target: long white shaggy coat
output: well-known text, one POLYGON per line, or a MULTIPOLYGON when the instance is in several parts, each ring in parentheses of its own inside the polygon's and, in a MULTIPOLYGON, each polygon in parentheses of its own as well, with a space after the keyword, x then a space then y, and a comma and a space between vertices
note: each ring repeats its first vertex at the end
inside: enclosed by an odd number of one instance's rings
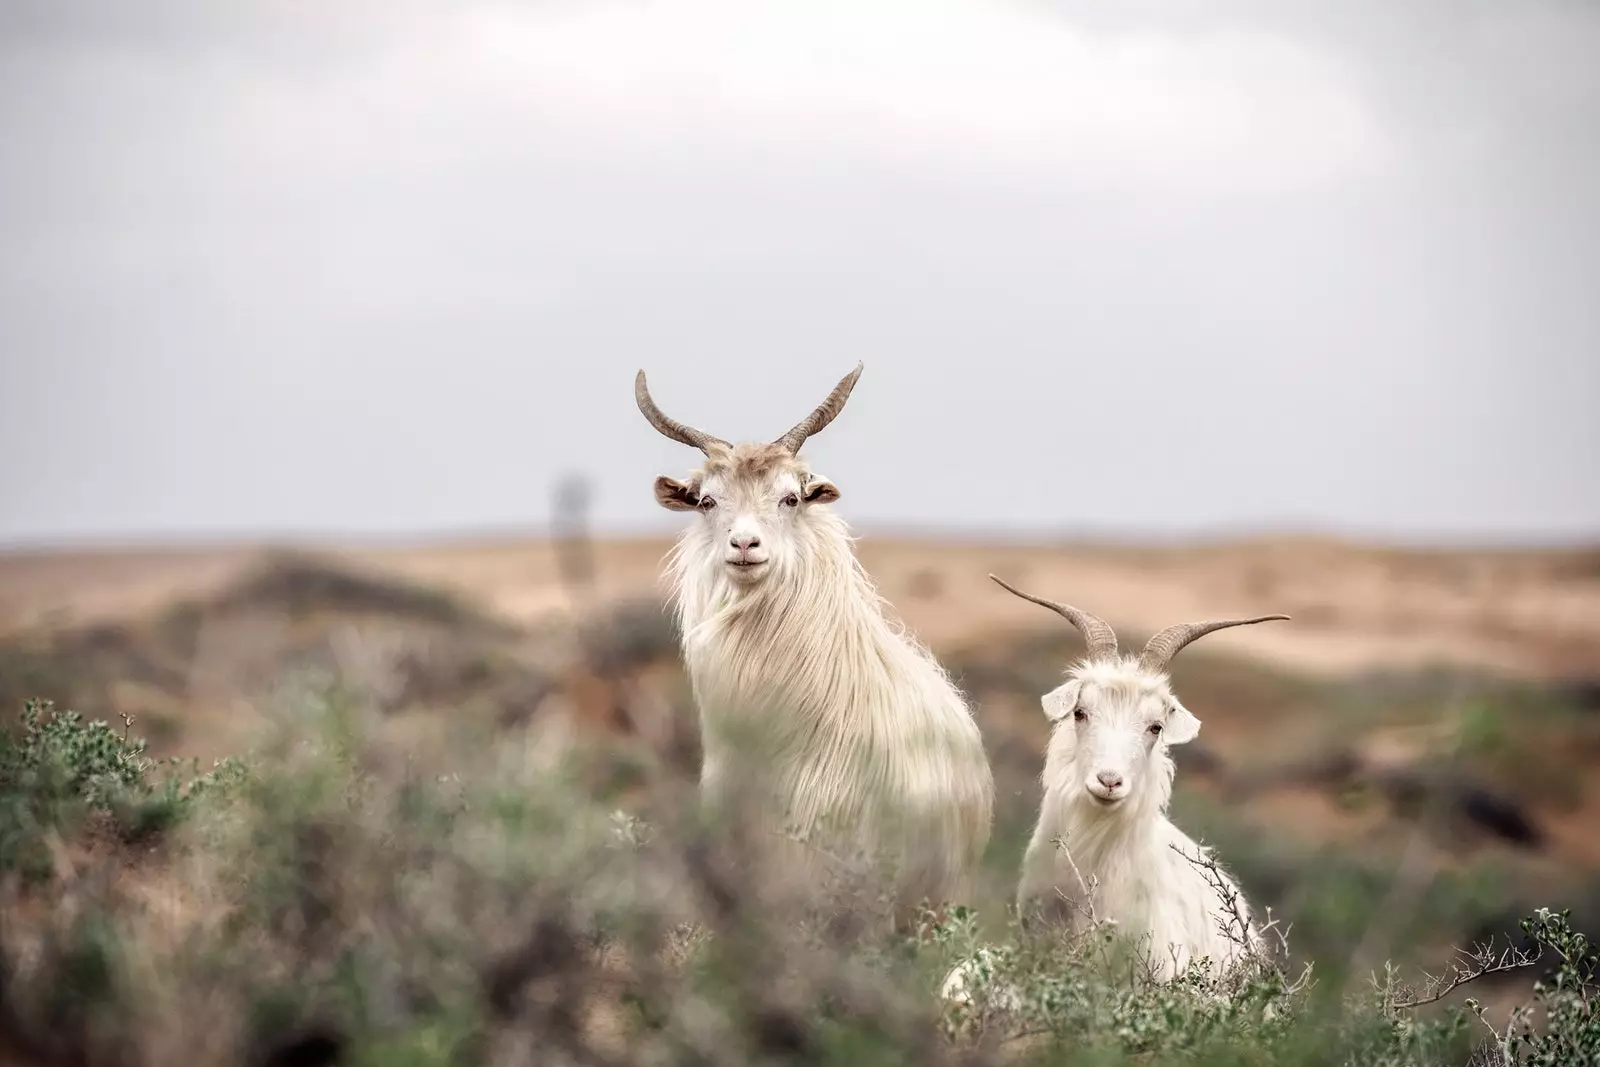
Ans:
MULTIPOLYGON (((702 795, 714 803, 739 771, 752 773, 770 791, 772 824, 825 835, 819 839, 875 851, 901 866, 898 900, 966 901, 990 832, 994 784, 979 730, 965 700, 930 653, 900 629, 855 556, 845 522, 827 507, 838 491, 796 457, 775 454, 770 447, 741 445, 714 454, 688 484, 664 480, 662 493, 716 494, 726 517, 704 516, 683 533, 670 559, 686 663, 701 717, 703 750, 702 795), (745 581, 725 563, 728 530, 758 532, 771 553, 760 581, 745 581)), ((804 850, 802 864, 825 859, 821 853, 804 850)))

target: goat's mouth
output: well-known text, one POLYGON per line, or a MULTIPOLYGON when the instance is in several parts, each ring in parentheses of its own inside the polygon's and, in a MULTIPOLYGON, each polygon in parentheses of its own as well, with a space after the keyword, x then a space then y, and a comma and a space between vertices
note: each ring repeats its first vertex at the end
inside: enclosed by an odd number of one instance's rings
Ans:
POLYGON ((723 561, 732 573, 742 578, 752 578, 763 571, 769 561, 762 559, 736 558, 723 561))
POLYGON ((1097 806, 1108 809, 1118 806, 1126 799, 1126 793, 1118 794, 1103 795, 1091 789, 1085 789, 1086 793, 1097 806))

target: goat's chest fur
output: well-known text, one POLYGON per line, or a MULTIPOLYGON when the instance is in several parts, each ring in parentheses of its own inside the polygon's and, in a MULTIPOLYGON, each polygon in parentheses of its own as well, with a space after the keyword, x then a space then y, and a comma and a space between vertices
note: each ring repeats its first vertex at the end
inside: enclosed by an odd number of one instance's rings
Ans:
POLYGON ((964 900, 991 829, 993 783, 980 733, 963 699, 931 656, 866 610, 809 611, 753 600, 738 610, 685 618, 684 654, 702 721, 702 793, 713 804, 752 782, 765 792, 762 813, 776 829, 809 837, 823 848, 810 854, 818 860, 845 845, 862 848, 900 866, 905 891, 937 900, 964 900))
POLYGON ((1114 920, 1125 935, 1143 940, 1139 951, 1148 952, 1157 975, 1169 979, 1183 972, 1194 958, 1209 957, 1217 967, 1232 964, 1255 935, 1242 894, 1220 867, 1206 865, 1209 853, 1174 825, 1159 811, 1105 813, 1094 809, 1092 804, 1047 789, 1039 820, 1025 856, 1018 894, 1019 909, 1080 930, 1092 918, 1114 920))

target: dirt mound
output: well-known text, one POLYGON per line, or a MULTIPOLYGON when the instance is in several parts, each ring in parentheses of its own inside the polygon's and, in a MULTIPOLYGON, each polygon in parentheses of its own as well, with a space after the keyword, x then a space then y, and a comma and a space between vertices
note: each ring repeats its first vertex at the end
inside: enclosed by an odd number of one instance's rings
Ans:
POLYGON ((241 705, 256 706, 271 700, 290 680, 307 676, 358 690, 386 715, 425 712, 483 717, 509 727, 530 724, 553 697, 566 697, 563 713, 587 720, 604 733, 650 732, 640 719, 674 713, 655 702, 647 716, 619 686, 657 662, 676 662, 676 630, 659 599, 644 597, 597 605, 575 617, 559 613, 524 627, 488 613, 450 592, 329 557, 276 552, 209 595, 184 600, 147 618, 27 631, 0 640, 0 707, 19 709, 28 698, 45 697, 95 718, 136 715, 157 750, 204 751, 208 740, 223 750, 239 733, 223 721, 241 705))
POLYGON ((297 619, 328 612, 347 616, 376 615, 394 621, 435 625, 470 634, 504 638, 516 636, 518 628, 476 609, 450 593, 363 569, 353 563, 337 562, 297 552, 282 552, 269 555, 260 566, 206 601, 191 607, 206 614, 242 611, 276 611, 297 619))

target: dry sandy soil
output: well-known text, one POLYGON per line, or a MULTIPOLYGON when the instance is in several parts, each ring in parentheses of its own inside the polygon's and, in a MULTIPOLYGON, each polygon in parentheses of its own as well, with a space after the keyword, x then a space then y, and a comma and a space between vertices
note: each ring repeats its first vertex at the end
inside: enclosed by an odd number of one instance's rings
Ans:
MULTIPOLYGON (((1381 666, 1462 665, 1533 678, 1600 675, 1600 548, 1538 551, 1409 551, 1321 540, 1259 540, 1184 548, 1068 547, 1034 548, 867 538, 859 545, 860 557, 912 629, 940 651, 1012 629, 1038 629, 1037 611, 997 589, 985 576, 992 571, 1036 593, 1093 610, 1133 633, 1147 633, 1176 621, 1283 611, 1293 623, 1236 630, 1219 639, 1232 651, 1314 674, 1338 674, 1381 666)), ((232 579, 257 556, 254 549, 244 548, 0 554, 0 634, 40 624, 128 619, 159 609, 179 597, 203 595, 232 579)), ((337 554, 408 578, 454 590, 513 620, 525 621, 570 607, 550 542, 526 541, 417 547, 339 548, 337 554)), ((597 547, 601 596, 623 596, 656 587, 667 541, 605 541, 597 547)))

